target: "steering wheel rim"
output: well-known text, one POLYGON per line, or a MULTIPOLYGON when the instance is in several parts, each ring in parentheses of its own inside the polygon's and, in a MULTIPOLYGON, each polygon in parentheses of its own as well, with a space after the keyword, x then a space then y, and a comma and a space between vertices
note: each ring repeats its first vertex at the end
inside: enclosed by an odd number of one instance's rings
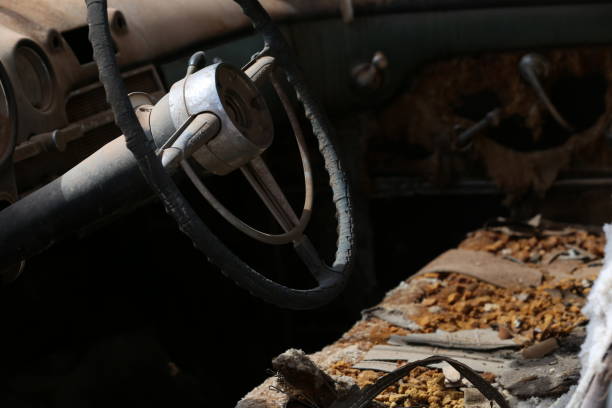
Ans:
POLYGON ((332 129, 327 119, 305 84, 304 80, 292 56, 291 49, 270 17, 257 0, 235 0, 251 20, 255 29, 262 35, 266 46, 286 75, 288 81, 293 87, 318 140, 319 150, 323 157, 330 181, 338 224, 338 237, 336 255, 332 267, 328 267, 320 260, 309 257, 311 246, 308 239, 296 244, 296 252, 301 255, 311 273, 318 283, 317 287, 310 289, 293 289, 279 284, 260 274, 236 256, 207 227, 181 193, 155 153, 153 142, 147 138, 134 113, 115 58, 108 22, 106 0, 85 0, 89 25, 89 37, 107 98, 115 116, 115 121, 125 137, 127 147, 132 152, 145 179, 162 202, 166 210, 176 221, 181 231, 190 237, 195 247, 204 253, 210 262, 218 267, 239 286, 263 300, 281 307, 299 310, 316 308, 329 302, 344 288, 349 276, 354 253, 353 226, 350 195, 347 181, 331 139, 332 129))

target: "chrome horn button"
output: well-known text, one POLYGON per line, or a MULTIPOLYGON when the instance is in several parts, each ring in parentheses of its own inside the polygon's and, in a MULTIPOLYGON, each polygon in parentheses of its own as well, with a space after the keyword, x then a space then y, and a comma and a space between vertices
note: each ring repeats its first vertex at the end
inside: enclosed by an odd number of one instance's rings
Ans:
POLYGON ((205 67, 173 85, 169 94, 169 105, 171 118, 175 127, 179 128, 190 116, 206 112, 216 115, 221 123, 220 131, 191 156, 202 166, 216 175, 224 175, 244 165, 267 149, 273 140, 273 123, 267 104, 257 88, 243 72, 233 66, 223 63, 219 63, 205 67))

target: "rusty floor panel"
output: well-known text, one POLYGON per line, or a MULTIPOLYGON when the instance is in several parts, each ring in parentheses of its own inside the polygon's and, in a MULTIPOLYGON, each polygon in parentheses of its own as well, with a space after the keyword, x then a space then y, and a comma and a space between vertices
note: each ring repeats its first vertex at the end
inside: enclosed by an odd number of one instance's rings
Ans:
MULTIPOLYGON (((579 368, 577 353, 584 336, 585 317, 580 312, 601 266, 605 240, 599 231, 572 227, 525 225, 482 229, 469 234, 459 246, 459 252, 477 257, 494 255, 492 260, 485 264, 475 261, 489 276, 505 270, 499 266, 509 262, 517 266, 513 273, 529 275, 531 285, 493 284, 477 278, 478 271, 471 276, 453 271, 453 264, 444 265, 447 271, 430 272, 431 266, 449 254, 443 255, 388 293, 380 304, 363 312, 364 317, 336 342, 311 356, 314 362, 332 376, 355 382, 361 388, 374 382, 388 371, 405 363, 401 356, 428 352, 428 336, 418 336, 420 345, 411 344, 415 333, 435 333, 439 329, 458 335, 445 344, 448 334, 440 331, 443 347, 430 342, 431 351, 440 354, 448 353, 482 365, 491 367, 491 371, 475 368, 513 402, 533 396, 554 397, 563 394, 578 378, 579 368), (501 350, 491 351, 481 344, 474 347, 450 344, 473 329, 481 329, 475 333, 495 334, 488 340, 499 343, 501 350)), ((405 378, 379 395, 376 400, 390 407, 474 407, 485 406, 469 383, 453 377, 453 372, 437 368, 416 368, 405 378)), ((239 403, 239 407, 282 407, 287 396, 280 391, 276 378, 272 377, 251 392, 239 403)))

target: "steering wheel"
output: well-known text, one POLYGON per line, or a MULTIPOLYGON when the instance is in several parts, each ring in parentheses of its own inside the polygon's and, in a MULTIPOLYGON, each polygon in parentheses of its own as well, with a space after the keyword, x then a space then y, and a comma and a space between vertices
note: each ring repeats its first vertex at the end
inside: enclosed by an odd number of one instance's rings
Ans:
MULTIPOLYGON (((124 134, 127 147, 133 154, 144 177, 162 202, 167 212, 174 217, 179 227, 207 257, 237 284, 259 298, 281 307, 293 309, 311 309, 328 303, 341 291, 347 282, 354 252, 353 223, 348 185, 331 138, 332 128, 307 86, 294 60, 291 49, 270 17, 257 0, 235 0, 251 20, 255 29, 263 36, 266 52, 259 54, 254 63, 261 63, 268 55, 273 56, 278 69, 284 73, 289 84, 293 87, 316 136, 329 178, 336 210, 338 240, 335 259, 331 267, 326 265, 303 232, 309 217, 312 196, 309 164, 293 112, 287 109, 286 95, 279 93, 293 126, 302 157, 307 188, 304 211, 301 217, 296 216, 261 158, 257 157, 240 168, 286 232, 275 236, 254 231, 226 213, 225 218, 246 233, 273 244, 292 242, 297 253, 317 282, 317 286, 310 289, 294 289, 279 284, 258 273, 235 255, 212 233, 186 200, 162 164, 151 139, 147 138, 143 129, 139 123, 129 99, 116 62, 108 22, 106 0, 86 0, 89 25, 89 36, 102 83, 115 116, 115 121, 124 134)), ((198 181, 186 161, 182 160, 181 165, 188 175, 213 206, 223 214, 223 208, 219 207, 198 181)), ((278 93, 280 88, 273 74, 272 82, 278 93)), ((251 80, 261 80, 255 72, 251 72, 251 80)))

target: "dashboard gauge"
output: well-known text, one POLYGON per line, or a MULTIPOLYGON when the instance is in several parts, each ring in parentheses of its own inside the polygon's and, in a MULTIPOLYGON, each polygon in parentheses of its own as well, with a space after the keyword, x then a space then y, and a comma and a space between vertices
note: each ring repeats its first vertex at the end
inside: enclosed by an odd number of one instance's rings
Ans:
POLYGON ((40 52, 31 45, 19 45, 15 52, 15 63, 21 87, 26 97, 32 106, 40 110, 45 110, 50 104, 52 100, 53 86, 53 82, 50 68, 40 52))
POLYGON ((0 166, 12 152, 14 142, 16 133, 16 122, 15 107, 12 90, 8 77, 3 67, 0 64, 0 166))

